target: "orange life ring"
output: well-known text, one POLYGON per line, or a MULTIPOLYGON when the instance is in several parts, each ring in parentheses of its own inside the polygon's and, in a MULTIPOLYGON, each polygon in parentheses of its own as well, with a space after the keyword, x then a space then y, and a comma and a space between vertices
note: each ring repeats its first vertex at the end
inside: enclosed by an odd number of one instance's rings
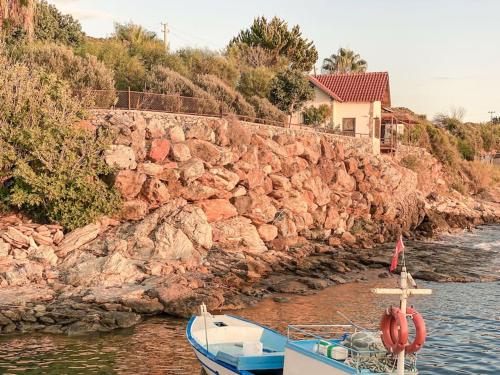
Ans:
POLYGON ((407 344, 408 338, 408 326, 405 313, 404 315, 398 307, 392 307, 386 310, 381 320, 380 327, 382 334, 382 341, 387 350, 391 353, 397 354, 404 350, 407 353, 415 353, 423 346, 426 336, 426 332, 425 323, 422 316, 412 307, 407 308, 406 314, 411 316, 415 326, 416 332, 415 339, 409 344, 407 344))
POLYGON ((425 342, 426 336, 426 329, 425 322, 421 314, 412 307, 407 307, 407 315, 410 315, 412 319, 415 326, 416 332, 415 339, 410 344, 405 347, 405 353, 414 353, 421 349, 425 342))
POLYGON ((408 327, 405 314, 397 307, 392 307, 386 310, 383 315, 380 323, 380 327, 382 334, 382 341, 387 350, 391 353, 397 354, 404 350, 408 339, 408 327))

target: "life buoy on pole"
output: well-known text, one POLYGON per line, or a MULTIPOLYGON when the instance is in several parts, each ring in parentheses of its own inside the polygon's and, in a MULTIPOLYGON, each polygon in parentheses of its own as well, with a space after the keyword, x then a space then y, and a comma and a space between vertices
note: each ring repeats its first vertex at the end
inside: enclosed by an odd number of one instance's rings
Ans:
POLYGON ((408 339, 408 327, 405 314, 397 307, 391 307, 386 310, 383 315, 381 320, 380 327, 382 334, 382 341, 387 350, 391 353, 397 354, 404 350, 408 339))
POLYGON ((391 353, 397 354, 405 350, 406 353, 415 353, 423 346, 426 336, 426 332, 425 323, 421 315, 412 307, 408 307, 405 315, 398 307, 391 307, 384 312, 380 323, 380 327, 382 335, 382 341, 387 350, 391 353), (406 316, 407 315, 411 316, 415 326, 416 332, 415 339, 408 345, 408 326, 406 316))
POLYGON ((416 334, 414 340, 410 344, 405 347, 405 353, 414 353, 421 349, 425 342, 426 336, 426 329, 425 322, 421 314, 412 307, 407 307, 407 315, 410 315, 412 319, 415 326, 416 334))

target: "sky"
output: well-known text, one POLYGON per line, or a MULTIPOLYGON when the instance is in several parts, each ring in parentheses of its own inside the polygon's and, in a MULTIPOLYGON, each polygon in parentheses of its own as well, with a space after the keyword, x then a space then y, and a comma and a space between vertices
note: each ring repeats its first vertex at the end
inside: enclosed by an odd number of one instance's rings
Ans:
POLYGON ((277 16, 287 21, 289 25, 300 25, 303 36, 313 41, 319 53, 318 72, 322 61, 341 47, 350 47, 368 61, 368 71, 388 71, 390 76, 392 105, 408 107, 418 113, 427 114, 430 119, 437 113, 447 113, 454 107, 463 107, 466 111, 465 121, 489 121, 491 110, 496 111, 495 116, 500 114, 500 0, 322 0, 140 0, 48 0, 65 13, 70 13, 78 19, 89 36, 108 37, 113 31, 113 23, 133 21, 162 36, 162 21, 169 24, 172 51, 183 47, 196 47, 222 50, 233 36, 250 25, 255 17, 263 15, 267 17, 277 16))

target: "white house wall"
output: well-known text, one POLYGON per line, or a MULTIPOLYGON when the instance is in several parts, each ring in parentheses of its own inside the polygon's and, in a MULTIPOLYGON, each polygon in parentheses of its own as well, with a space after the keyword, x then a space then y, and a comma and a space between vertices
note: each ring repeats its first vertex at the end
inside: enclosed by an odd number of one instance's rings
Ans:
MULTIPOLYGON (((292 123, 297 124, 303 124, 303 117, 302 113, 305 108, 313 106, 317 108, 318 107, 324 104, 328 105, 329 107, 333 109, 333 102, 332 98, 321 90, 316 87, 313 87, 314 91, 314 99, 310 101, 306 102, 302 110, 293 114, 292 117, 292 123)), ((327 126, 331 121, 331 119, 326 122, 327 126)))
POLYGON ((356 133, 364 135, 370 135, 374 136, 373 128, 374 118, 381 118, 381 104, 379 100, 375 102, 335 102, 334 107, 334 125, 342 129, 342 118, 356 118, 356 133))

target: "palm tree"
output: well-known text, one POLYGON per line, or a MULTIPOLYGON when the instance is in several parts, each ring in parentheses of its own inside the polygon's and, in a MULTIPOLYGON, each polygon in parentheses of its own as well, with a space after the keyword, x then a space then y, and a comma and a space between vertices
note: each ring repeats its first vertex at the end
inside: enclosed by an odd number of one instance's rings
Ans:
POLYGON ((323 62, 322 68, 323 72, 331 74, 336 73, 365 72, 367 69, 367 63, 365 60, 361 59, 360 55, 348 48, 340 48, 336 54, 332 54, 329 58, 325 58, 323 62))
POLYGON ((132 44, 141 44, 145 42, 155 40, 156 38, 156 33, 147 30, 141 26, 131 22, 126 24, 115 23, 115 30, 114 37, 122 41, 126 41, 132 44))

